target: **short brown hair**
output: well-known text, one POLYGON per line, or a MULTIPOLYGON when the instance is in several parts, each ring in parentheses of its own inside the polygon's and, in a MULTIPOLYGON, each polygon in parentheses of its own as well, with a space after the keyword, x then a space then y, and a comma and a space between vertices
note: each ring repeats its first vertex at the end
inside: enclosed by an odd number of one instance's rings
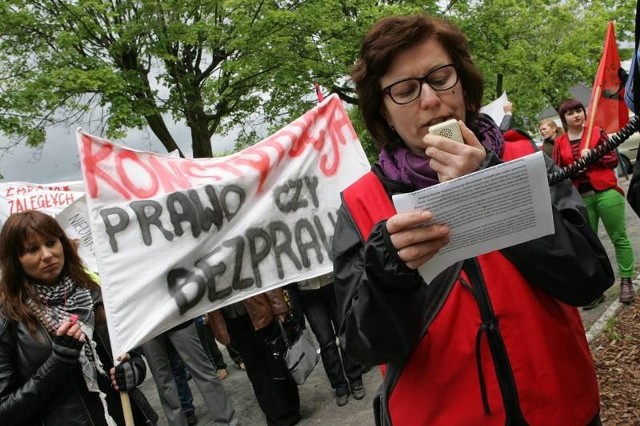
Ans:
POLYGON ((384 18, 378 21, 365 36, 356 62, 351 73, 359 100, 359 105, 367 128, 379 148, 387 144, 394 145, 402 145, 403 143, 389 126, 383 114, 383 94, 379 84, 380 80, 388 70, 394 58, 402 51, 419 45, 432 37, 436 38, 451 57, 457 71, 465 95, 466 111, 465 123, 472 126, 481 106, 483 91, 483 80, 479 70, 471 58, 466 37, 457 26, 448 21, 421 14, 412 16, 393 16, 384 18))
POLYGON ((571 98, 563 102, 560 106, 558 110, 560 118, 565 129, 567 128, 567 123, 565 117, 565 115, 568 111, 578 109, 582 109, 586 118, 586 110, 584 106, 581 101, 575 98, 571 98))

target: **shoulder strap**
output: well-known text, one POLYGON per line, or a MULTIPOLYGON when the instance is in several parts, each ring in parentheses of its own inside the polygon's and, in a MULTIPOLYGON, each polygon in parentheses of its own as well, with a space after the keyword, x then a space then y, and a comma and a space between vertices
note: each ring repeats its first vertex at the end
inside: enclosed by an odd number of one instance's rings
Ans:
POLYGON ((349 212, 359 231, 362 240, 366 242, 372 229, 375 224, 392 216, 396 211, 384 187, 379 179, 374 173, 370 171, 363 176, 341 193, 343 203, 349 212))

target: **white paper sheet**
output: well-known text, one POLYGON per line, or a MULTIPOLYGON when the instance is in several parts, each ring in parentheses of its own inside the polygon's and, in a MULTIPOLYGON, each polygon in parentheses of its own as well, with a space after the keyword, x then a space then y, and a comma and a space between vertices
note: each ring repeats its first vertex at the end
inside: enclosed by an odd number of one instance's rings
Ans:
POLYGON ((503 92, 501 96, 490 103, 484 106, 479 111, 490 116, 499 127, 505 114, 503 107, 508 101, 507 93, 503 92))
POLYGON ((411 193, 392 196, 397 212, 404 212, 423 209, 431 211, 435 217, 428 223, 446 223, 450 228, 450 242, 435 256, 418 269, 428 284, 444 269, 459 261, 528 241, 554 233, 554 228, 549 187, 544 159, 541 151, 528 156, 411 193))

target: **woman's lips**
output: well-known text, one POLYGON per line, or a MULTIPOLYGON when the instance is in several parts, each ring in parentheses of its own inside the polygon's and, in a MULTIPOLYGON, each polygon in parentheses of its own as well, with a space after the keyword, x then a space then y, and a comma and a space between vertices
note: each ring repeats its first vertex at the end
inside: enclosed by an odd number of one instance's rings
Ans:
POLYGON ((58 266, 57 264, 51 264, 53 265, 49 265, 43 268, 43 271, 47 272, 51 272, 56 270, 58 266))

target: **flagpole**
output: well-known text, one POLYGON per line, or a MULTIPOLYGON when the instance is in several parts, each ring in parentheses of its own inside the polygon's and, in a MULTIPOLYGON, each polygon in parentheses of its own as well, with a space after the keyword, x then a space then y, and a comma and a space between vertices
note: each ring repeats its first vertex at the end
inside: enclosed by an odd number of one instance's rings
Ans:
POLYGON ((586 141, 584 147, 590 150, 591 135, 594 125, 596 113, 599 101, 601 94, 602 87, 599 85, 595 87, 593 99, 593 106, 590 105, 590 111, 588 119, 588 123, 586 135, 586 141))

